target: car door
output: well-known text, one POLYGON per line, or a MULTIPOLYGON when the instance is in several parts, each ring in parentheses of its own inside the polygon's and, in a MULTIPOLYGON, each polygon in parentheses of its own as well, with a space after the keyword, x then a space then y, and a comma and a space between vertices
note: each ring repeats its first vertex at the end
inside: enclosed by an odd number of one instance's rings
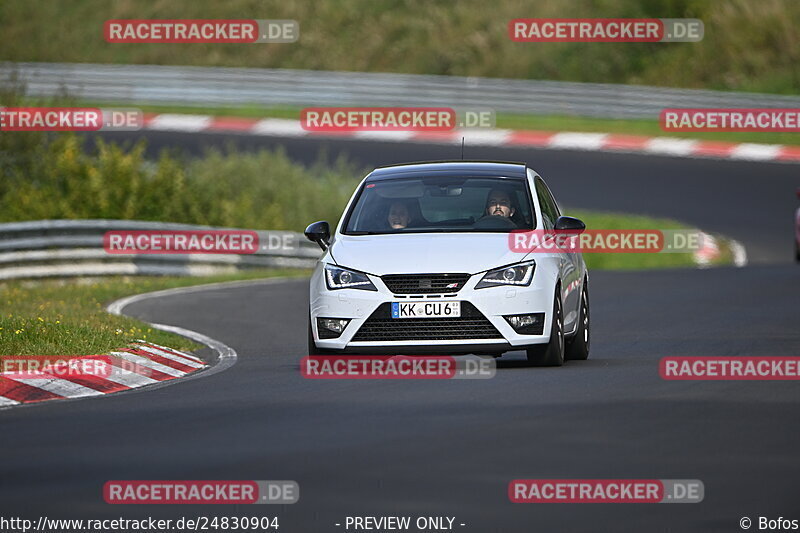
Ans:
MULTIPOLYGON (((564 312, 564 330, 568 333, 573 331, 577 322, 583 264, 578 253, 568 253, 561 251, 559 255, 560 274, 562 282, 561 287, 561 294, 564 312)), ((561 216, 561 212, 551 192, 542 178, 537 176, 535 180, 535 186, 542 212, 543 222, 547 231, 554 228, 556 220, 561 216)))

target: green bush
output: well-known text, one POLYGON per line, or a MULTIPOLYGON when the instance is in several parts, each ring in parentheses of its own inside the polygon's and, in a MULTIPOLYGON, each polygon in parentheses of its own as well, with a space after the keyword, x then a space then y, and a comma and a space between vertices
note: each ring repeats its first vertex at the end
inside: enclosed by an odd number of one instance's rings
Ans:
POLYGON ((247 228, 301 230, 311 221, 325 219, 336 222, 359 177, 365 175, 342 159, 329 166, 319 163, 309 168, 292 162, 282 150, 241 153, 230 150, 210 150, 203 157, 186 161, 165 152, 155 162, 144 160, 144 142, 127 149, 98 139, 95 153, 86 154, 77 135, 41 136, 28 137, 24 146, 17 132, 0 133, 0 145, 15 156, 5 160, 0 173, 0 222, 63 218, 72 219, 93 218, 146 220, 247 228))

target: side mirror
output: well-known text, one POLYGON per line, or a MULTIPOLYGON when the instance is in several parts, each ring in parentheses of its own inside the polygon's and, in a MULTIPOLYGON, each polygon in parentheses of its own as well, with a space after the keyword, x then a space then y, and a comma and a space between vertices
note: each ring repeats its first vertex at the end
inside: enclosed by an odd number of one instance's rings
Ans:
POLYGON ((578 233, 582 233, 586 228, 585 223, 579 219, 571 217, 565 216, 560 216, 556 221, 554 227, 555 230, 566 230, 573 231, 578 233))
POLYGON ((799 200, 800 198, 800 188, 797 188, 796 190, 796 194, 799 200))
POLYGON ((307 239, 318 244, 323 251, 327 250, 330 242, 330 228, 327 221, 319 221, 309 225, 305 230, 304 233, 307 239))

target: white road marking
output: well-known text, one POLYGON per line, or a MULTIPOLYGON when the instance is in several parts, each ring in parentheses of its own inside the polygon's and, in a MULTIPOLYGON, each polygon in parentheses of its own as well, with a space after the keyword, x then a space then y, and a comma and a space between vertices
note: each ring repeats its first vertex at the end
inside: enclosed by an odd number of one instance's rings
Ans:
POLYGON ((104 379, 131 388, 135 388, 156 383, 159 383, 159 381, 149 377, 133 372, 128 371, 122 368, 114 366, 111 374, 104 379))
POLYGON ((165 351, 174 352, 186 358, 202 364, 205 365, 209 364, 202 359, 187 353, 154 343, 146 341, 142 339, 136 339, 136 342, 140 345, 144 345, 157 348, 165 351))
POLYGON ((176 355, 166 351, 144 345, 138 345, 135 347, 140 350, 172 360, 181 364, 195 368, 202 368, 206 365, 184 357, 176 355))
POLYGON ((110 355, 116 356, 141 366, 175 377, 181 377, 187 373, 153 361, 144 357, 127 352, 111 351, 110 355))
POLYGON ((206 115, 174 114, 160 114, 153 118, 147 125, 147 129, 173 131, 182 131, 197 132, 207 129, 211 124, 213 117, 206 115))
POLYGON ((414 132, 410 131, 357 131, 359 132, 354 132, 353 137, 361 139, 384 141, 405 141, 414 136, 414 132))
POLYGON ((505 145, 512 133, 512 130, 502 129, 463 128, 456 131, 455 142, 461 143, 461 138, 464 137, 465 150, 468 150, 469 146, 474 145, 505 145))
POLYGON ((751 143, 742 143, 732 150, 729 157, 733 159, 758 160, 766 160, 775 159, 778 155, 783 145, 756 144, 751 143))
POLYGON ((9 378, 9 379, 34 387, 68 398, 103 395, 102 392, 63 379, 55 378, 9 378))
POLYGON ((609 134, 601 133, 589 133, 567 132, 553 134, 548 144, 548 148, 560 148, 590 150, 600 150, 604 145, 609 134))
POLYGON ((280 119, 264 119, 255 124, 249 132, 256 135, 287 136, 304 136, 308 134, 302 127, 298 120, 280 119))
POLYGON ((644 151, 658 154, 679 155, 690 155, 699 141, 687 139, 682 139, 662 137, 658 137, 652 139, 645 144, 644 151))

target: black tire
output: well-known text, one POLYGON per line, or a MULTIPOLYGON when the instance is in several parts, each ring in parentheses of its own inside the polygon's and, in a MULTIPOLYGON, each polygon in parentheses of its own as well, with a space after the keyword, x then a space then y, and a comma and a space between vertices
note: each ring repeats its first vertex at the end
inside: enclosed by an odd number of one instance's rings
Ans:
POLYGON ((528 346, 526 351, 528 361, 531 366, 563 366, 565 359, 565 343, 563 325, 563 312, 560 297, 560 288, 556 286, 556 295, 554 299, 553 319, 551 324, 550 339, 548 343, 528 346))
POLYGON ((588 283, 584 282, 583 291, 581 297, 581 302, 578 320, 578 326, 575 334, 572 338, 567 339, 566 346, 565 356, 567 360, 585 360, 589 358, 590 340, 590 314, 588 288, 588 283))

